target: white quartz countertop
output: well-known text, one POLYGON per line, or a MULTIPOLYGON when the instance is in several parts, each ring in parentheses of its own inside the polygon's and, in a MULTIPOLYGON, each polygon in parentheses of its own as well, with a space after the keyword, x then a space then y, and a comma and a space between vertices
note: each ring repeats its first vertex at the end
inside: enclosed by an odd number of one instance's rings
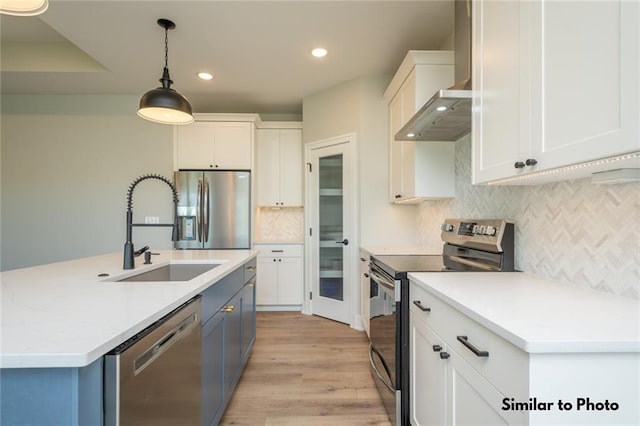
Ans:
POLYGON ((0 368, 63 367, 82 367, 89 364, 207 288, 255 256, 259 251, 251 250, 165 250, 152 258, 153 265, 143 265, 143 256, 136 257, 136 269, 126 271, 122 269, 123 253, 117 253, 14 270, 0 273, 0 368), (189 281, 175 282, 113 282, 118 279, 171 263, 221 263, 217 267, 189 281), (107 273, 109 277, 97 277, 107 273))
POLYGON ((461 273, 409 273, 409 279, 523 350, 530 353, 613 352, 640 352, 640 302, 633 299, 608 294, 594 290, 560 283, 518 272, 506 273, 465 272, 461 273))

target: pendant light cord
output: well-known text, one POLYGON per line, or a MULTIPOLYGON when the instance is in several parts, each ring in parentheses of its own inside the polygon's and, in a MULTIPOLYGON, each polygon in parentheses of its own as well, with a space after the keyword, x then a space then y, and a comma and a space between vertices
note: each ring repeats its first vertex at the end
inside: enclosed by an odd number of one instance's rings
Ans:
POLYGON ((165 27, 165 67, 168 68, 168 28, 165 27))

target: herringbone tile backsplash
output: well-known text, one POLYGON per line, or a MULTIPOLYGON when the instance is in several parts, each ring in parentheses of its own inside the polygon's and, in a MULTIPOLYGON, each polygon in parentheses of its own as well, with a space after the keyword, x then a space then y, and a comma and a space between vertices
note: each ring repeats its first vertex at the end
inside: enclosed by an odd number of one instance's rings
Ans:
POLYGON ((441 251, 440 225, 445 217, 482 218, 504 218, 516 224, 516 268, 527 273, 637 299, 640 299, 640 184, 594 185, 587 179, 532 186, 471 186, 471 150, 470 135, 456 142, 456 197, 450 200, 425 202, 418 207, 420 244, 441 251))
POLYGON ((256 242, 304 242, 304 211, 302 207, 287 207, 277 208, 263 207, 256 209, 254 237, 256 242))

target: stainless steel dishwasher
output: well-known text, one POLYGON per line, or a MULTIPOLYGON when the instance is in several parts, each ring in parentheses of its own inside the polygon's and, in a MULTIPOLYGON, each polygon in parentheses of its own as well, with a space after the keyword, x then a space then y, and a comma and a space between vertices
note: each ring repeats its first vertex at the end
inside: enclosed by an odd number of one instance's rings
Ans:
POLYGON ((181 306, 146 329, 114 349, 105 356, 104 396, 105 426, 162 425, 201 426, 201 297, 199 296, 181 306))

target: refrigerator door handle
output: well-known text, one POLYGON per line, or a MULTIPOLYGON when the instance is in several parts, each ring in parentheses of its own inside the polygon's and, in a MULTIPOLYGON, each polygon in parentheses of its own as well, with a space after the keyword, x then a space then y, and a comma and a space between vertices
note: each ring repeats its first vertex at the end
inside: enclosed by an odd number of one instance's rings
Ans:
POLYGON ((197 200, 197 205, 196 210, 197 214, 196 221, 197 219, 197 224, 198 242, 202 242, 203 220, 202 207, 202 179, 198 179, 197 200))
POLYGON ((207 243, 209 235, 209 220, 210 216, 209 191, 210 187, 209 180, 205 177, 204 192, 205 196, 204 197, 204 207, 206 208, 206 212, 204 215, 204 242, 207 243))

